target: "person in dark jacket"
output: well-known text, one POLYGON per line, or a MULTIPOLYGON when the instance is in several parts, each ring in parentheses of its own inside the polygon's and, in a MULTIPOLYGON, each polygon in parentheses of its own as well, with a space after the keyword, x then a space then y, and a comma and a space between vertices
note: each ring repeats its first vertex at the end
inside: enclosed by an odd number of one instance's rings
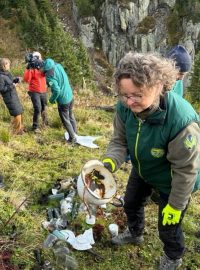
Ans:
POLYGON ((23 129, 22 118, 23 108, 18 96, 15 86, 16 85, 14 84, 19 82, 19 78, 17 78, 13 79, 13 77, 10 72, 10 60, 7 58, 1 58, 0 61, 0 94, 2 95, 4 103, 9 111, 10 115, 14 117, 12 121, 13 133, 19 135, 23 134, 23 129))
POLYGON ((192 192, 200 188, 200 121, 199 116, 187 101, 172 91, 169 91, 175 83, 178 72, 173 61, 154 54, 142 54, 130 52, 121 59, 115 73, 116 89, 119 99, 114 120, 114 132, 103 160, 105 167, 114 172, 118 169, 124 161, 127 154, 127 148, 129 151, 133 168, 130 174, 124 199, 124 209, 127 216, 128 227, 124 232, 112 238, 112 243, 118 245, 130 243, 135 244, 140 244, 143 242, 144 224, 144 208, 149 197, 154 189, 158 191, 160 196, 159 200, 158 223, 159 236, 164 245, 164 253, 160 260, 158 270, 176 270, 182 263, 182 257, 185 251, 184 238, 181 226, 192 192))
POLYGON ((69 134, 69 139, 68 141, 72 143, 76 143, 77 139, 76 138, 77 129, 76 122, 73 112, 73 94, 72 89, 69 82, 67 74, 61 64, 56 63, 53 59, 48 58, 44 61, 44 65, 43 69, 45 73, 46 79, 48 85, 51 89, 52 94, 49 100, 50 103, 57 103, 58 105, 58 109, 59 115, 64 126, 69 134))
MULTIPOLYGON (((29 85, 29 89, 28 93, 31 99, 33 106, 34 109, 33 118, 32 130, 37 133, 38 132, 40 132, 39 127, 39 117, 41 113, 42 121, 44 126, 48 125, 47 112, 46 113, 47 99, 47 93, 46 80, 45 75, 39 65, 35 67, 33 67, 28 64, 28 65, 24 73, 24 78, 23 76, 24 81, 28 83, 29 85)), ((42 61, 41 53, 37 52, 33 52, 32 55, 36 60, 37 61, 42 61)))
POLYGON ((184 46, 180 45, 177 45, 171 49, 166 55, 166 58, 173 59, 177 68, 179 71, 177 75, 177 77, 176 82, 172 88, 172 91, 183 97, 184 93, 184 90, 183 81, 186 75, 190 70, 192 65, 192 59, 190 55, 184 46))

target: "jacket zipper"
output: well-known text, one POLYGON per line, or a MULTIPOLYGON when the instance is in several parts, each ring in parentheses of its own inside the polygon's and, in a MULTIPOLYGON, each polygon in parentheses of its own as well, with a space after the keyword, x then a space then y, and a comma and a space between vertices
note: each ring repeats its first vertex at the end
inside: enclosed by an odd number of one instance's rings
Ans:
POLYGON ((140 177, 143 178, 141 172, 141 167, 138 157, 138 144, 139 138, 141 127, 141 126, 143 122, 141 119, 138 119, 138 129, 136 137, 135 152, 135 157, 137 161, 138 165, 138 172, 140 177))

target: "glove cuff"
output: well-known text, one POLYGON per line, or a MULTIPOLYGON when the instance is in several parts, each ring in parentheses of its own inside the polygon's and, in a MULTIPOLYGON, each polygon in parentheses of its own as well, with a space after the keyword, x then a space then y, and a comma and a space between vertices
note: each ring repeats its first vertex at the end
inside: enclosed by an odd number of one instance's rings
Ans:
POLYGON ((113 173, 116 169, 116 168, 115 164, 112 159, 108 158, 105 158, 105 160, 104 158, 102 162, 105 163, 109 163, 111 165, 112 171, 113 173))

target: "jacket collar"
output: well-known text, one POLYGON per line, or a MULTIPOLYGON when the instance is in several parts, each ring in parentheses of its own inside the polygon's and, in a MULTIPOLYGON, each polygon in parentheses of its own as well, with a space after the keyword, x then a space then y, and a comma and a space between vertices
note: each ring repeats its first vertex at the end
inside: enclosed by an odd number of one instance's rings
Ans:
POLYGON ((167 101, 167 94, 164 94, 166 95, 160 97, 160 101, 158 105, 158 106, 151 107, 140 113, 136 116, 138 117, 144 121, 152 125, 163 125, 164 123, 167 111, 167 105, 166 107, 167 101))

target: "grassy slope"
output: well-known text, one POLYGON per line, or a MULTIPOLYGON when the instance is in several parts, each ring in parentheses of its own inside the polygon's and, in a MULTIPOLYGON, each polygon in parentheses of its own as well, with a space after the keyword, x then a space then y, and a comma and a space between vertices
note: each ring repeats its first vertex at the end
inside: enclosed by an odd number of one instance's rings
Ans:
MULTIPOLYGON (((78 123, 79 134, 92 135, 101 135, 101 137, 97 142, 101 148, 93 150, 82 147, 74 147, 67 145, 64 139, 64 130, 61 126, 57 111, 54 106, 49 106, 48 110, 50 125, 47 129, 43 129, 41 134, 36 135, 29 131, 22 136, 14 136, 9 133, 10 117, 0 98, 0 148, 1 170, 5 176, 5 182, 6 186, 5 190, 0 190, 0 194, 1 216, 0 220, 1 234, 0 240, 5 240, 5 244, 1 245, 1 250, 8 248, 13 249, 13 261, 17 264, 23 265, 23 269, 31 270, 33 255, 32 251, 36 248, 41 248, 42 244, 48 233, 41 228, 41 221, 46 219, 46 208, 51 205, 38 205, 38 197, 49 189, 58 178, 65 178, 79 174, 81 169, 85 162, 91 159, 100 158, 105 151, 107 143, 112 132, 112 114, 101 110, 95 110, 89 106, 98 105, 108 105, 113 103, 113 99, 89 91, 85 92, 76 93, 75 104, 75 113, 78 123), (4 225, 20 203, 26 196, 30 196, 28 203, 25 209, 16 214, 9 224, 5 227, 4 225), (17 233, 16 242, 8 243, 7 241, 12 233, 12 226, 15 224, 17 233)), ((115 248, 110 245, 110 236, 107 229, 107 225, 112 222, 115 222, 119 215, 113 214, 107 218, 99 216, 96 223, 104 226, 101 240, 95 242, 94 249, 103 256, 103 261, 99 262, 95 261, 93 255, 86 252, 75 251, 71 250, 71 255, 75 257, 78 261, 80 270, 96 270, 125 269, 145 270, 155 269, 154 266, 159 256, 162 252, 162 248, 158 237, 156 228, 157 224, 157 206, 153 204, 149 204, 146 208, 146 220, 145 241, 143 247, 137 247, 130 245, 118 248, 115 248)), ((197 248, 200 244, 200 239, 195 237, 194 234, 199 228, 200 196, 197 192, 193 197, 183 224, 186 237, 186 243, 188 248, 186 253, 183 267, 180 269, 196 270, 200 269, 200 255, 197 248)), ((31 126, 32 109, 31 104, 26 92, 26 85, 22 84, 17 87, 20 96, 25 108, 24 117, 25 126, 29 130, 31 126)), ((17 48, 7 52, 5 47, 6 56, 15 58, 13 70, 16 74, 22 70, 25 66, 17 64, 22 62, 19 54, 13 57, 13 54, 20 51, 21 47, 20 42, 9 41, 17 48)), ((116 174, 119 193, 122 194, 127 180, 128 173, 120 169, 116 174)), ((50 260, 54 261, 53 255, 51 250, 44 250, 45 257, 50 260)), ((82 230, 87 227, 84 222, 84 218, 80 217, 74 222, 81 224, 82 230)), ((109 205, 107 212, 112 212, 115 210, 109 205)), ((59 269, 56 265, 56 270, 59 269)))
MULTIPOLYGON (((18 234, 17 243, 14 248, 14 261, 19 264, 23 261, 27 265, 25 269, 30 269, 31 261, 33 257, 31 250, 41 247, 44 240, 48 233, 41 228, 41 221, 46 219, 46 208, 50 205, 40 206, 37 201, 42 192, 46 192, 58 178, 65 178, 79 174, 81 169, 85 162, 91 159, 99 159, 105 150, 108 139, 112 131, 112 114, 101 110, 95 110, 89 107, 97 104, 101 104, 105 105, 112 104, 113 100, 99 95, 89 92, 76 93, 75 112, 78 123, 79 134, 86 135, 101 135, 101 137, 97 142, 101 148, 93 150, 82 147, 74 147, 67 145, 63 138, 64 130, 60 124, 56 108, 50 105, 48 109, 50 123, 50 127, 43 129, 41 134, 36 135, 29 131, 25 135, 21 136, 13 136, 8 133, 9 127, 9 116, 1 101, 0 103, 1 119, 0 139, 1 149, 0 155, 1 159, 1 170, 5 176, 6 187, 5 191, 0 191, 0 201, 3 210, 1 216, 1 225, 6 222, 16 208, 13 205, 18 205, 23 197, 29 196, 33 191, 35 192, 30 198, 29 203, 25 210, 17 213, 8 226, 1 229, 2 237, 7 239, 14 223, 17 227, 18 234)), ((145 242, 142 247, 127 246, 116 249, 110 245, 110 237, 107 229, 107 225, 114 221, 114 215, 106 219, 101 216, 97 220, 97 224, 103 224, 105 227, 101 240, 96 242, 94 249, 105 258, 101 263, 94 262, 94 257, 86 252, 72 251, 72 255, 76 257, 80 265, 79 269, 120 269, 124 268, 131 269, 152 269, 162 250, 158 237, 156 229, 157 215, 157 208, 153 203, 147 206, 145 242)), ((197 193, 193 198, 184 222, 184 226, 186 233, 186 241, 188 248, 186 254, 184 267, 189 267, 186 269, 200 269, 200 255, 195 251, 195 247, 200 245, 200 240, 194 237, 194 232, 199 228, 199 206, 200 198, 197 193)), ((31 126, 31 113, 32 111, 30 101, 27 96, 25 85, 20 85, 18 90, 23 101, 25 109, 24 117, 25 125, 29 130, 31 126)), ((121 170, 116 175, 120 194, 122 194, 128 175, 121 170)), ((52 261, 53 257, 51 250, 45 251, 45 255, 52 261)), ((76 222, 82 224, 82 229, 86 228, 83 220, 79 218, 76 222)), ((110 206, 108 212, 113 210, 110 206)))

